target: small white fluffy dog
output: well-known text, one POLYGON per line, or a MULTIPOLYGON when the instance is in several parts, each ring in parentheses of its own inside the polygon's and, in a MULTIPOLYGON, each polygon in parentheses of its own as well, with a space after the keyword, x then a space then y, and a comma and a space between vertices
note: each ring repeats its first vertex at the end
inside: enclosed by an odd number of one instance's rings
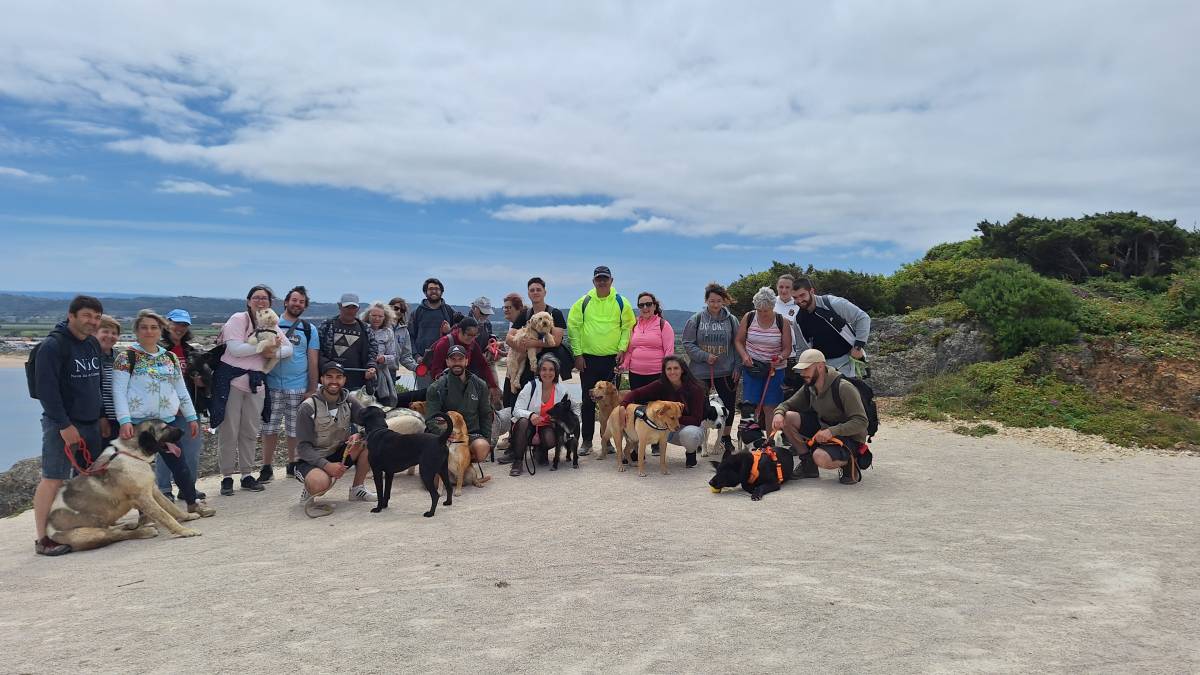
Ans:
MULTIPOLYGON (((526 350, 510 349, 506 364, 506 373, 510 381, 510 387, 513 393, 518 393, 521 388, 520 378, 528 362, 536 364, 538 349, 532 348, 526 350)), ((516 335, 517 340, 530 339, 541 340, 543 336, 550 334, 554 327, 552 316, 547 312, 539 312, 532 315, 525 326, 517 330, 516 335)))
POLYGON ((265 356, 266 360, 263 372, 270 372, 279 361, 277 357, 278 345, 275 339, 279 323, 279 318, 275 311, 269 308, 257 310, 255 317, 258 326, 254 333, 245 340, 247 344, 257 345, 256 352, 265 356))

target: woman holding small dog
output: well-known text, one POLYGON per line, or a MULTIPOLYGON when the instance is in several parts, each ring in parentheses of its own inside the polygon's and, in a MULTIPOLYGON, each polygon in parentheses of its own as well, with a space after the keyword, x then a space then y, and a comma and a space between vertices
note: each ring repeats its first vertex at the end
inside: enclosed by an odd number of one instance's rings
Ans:
POLYGON ((631 390, 648 385, 659 377, 664 358, 675 353, 675 337, 673 327, 663 319, 660 304, 652 293, 644 291, 637 297, 638 316, 630 337, 629 345, 620 368, 628 371, 631 390))
MULTIPOLYGON (((198 437, 200 432, 197 415, 186 387, 183 370, 177 357, 158 343, 167 327, 166 320, 151 310, 140 310, 134 323, 137 344, 116 354, 113 370, 113 401, 122 439, 129 440, 134 437, 134 425, 147 420, 159 420, 172 425, 181 414, 187 423, 185 433, 193 439, 198 437)), ((172 451, 160 451, 158 461, 166 464, 179 488, 179 497, 187 503, 187 511, 205 517, 214 515, 215 510, 197 500, 195 478, 177 446, 171 445, 172 451)))
POLYGON ((549 417, 549 410, 566 396, 566 387, 558 386, 560 365, 556 358, 550 355, 540 357, 538 364, 538 377, 526 383, 518 395, 513 407, 513 416, 516 421, 510 434, 510 445, 514 451, 510 476, 521 476, 524 454, 537 433, 541 449, 537 459, 539 466, 548 463, 547 452, 558 444, 552 421, 549 417))
POLYGON ((689 469, 697 465, 696 454, 705 438, 701 426, 705 403, 704 389, 691 373, 680 357, 672 355, 662 359, 660 375, 644 386, 629 391, 622 400, 620 409, 621 419, 620 429, 625 427, 625 406, 631 404, 643 405, 655 401, 670 401, 683 403, 684 407, 679 430, 670 434, 667 442, 682 445, 686 454, 686 465, 689 469))
POLYGON ((743 384, 743 401, 759 406, 757 416, 760 425, 765 426, 762 410, 772 409, 783 400, 782 386, 784 377, 783 369, 792 347, 792 330, 787 328, 782 315, 775 312, 776 293, 769 288, 763 286, 753 297, 754 310, 744 315, 740 323, 735 345, 742 362, 743 384))

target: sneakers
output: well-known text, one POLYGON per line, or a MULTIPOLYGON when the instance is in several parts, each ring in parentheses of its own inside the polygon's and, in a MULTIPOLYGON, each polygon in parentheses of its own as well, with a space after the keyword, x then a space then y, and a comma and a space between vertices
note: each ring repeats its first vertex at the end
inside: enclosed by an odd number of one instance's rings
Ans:
POLYGON ((847 464, 841 468, 841 475, 839 481, 843 484, 855 484, 860 481, 853 476, 853 462, 847 462, 847 464))
POLYGON ((264 484, 271 482, 274 478, 273 471, 273 467, 270 465, 263 465, 260 470, 257 482, 264 484))
POLYGON ((305 483, 305 478, 303 474, 300 469, 300 463, 298 462, 293 464, 291 470, 290 468, 290 473, 298 482, 305 483))
POLYGON ((201 502, 195 502, 187 506, 187 513, 196 513, 202 518, 212 517, 215 513, 215 509, 201 502))
POLYGON ((685 453, 686 461, 686 468, 692 468, 696 466, 697 462, 696 453, 685 453))
POLYGON ((652 445, 651 454, 653 456, 660 456, 661 451, 658 443, 652 445))
POLYGON ((220 494, 224 496, 230 496, 234 495, 233 480, 232 476, 227 476, 222 479, 221 485, 220 494))
POLYGON ((303 487, 299 497, 299 502, 303 505, 307 503, 310 498, 310 495, 306 487, 303 487))
POLYGON ((295 462, 288 462, 286 469, 286 475, 290 476, 294 476, 295 467, 297 463, 295 462))
POLYGON ((56 542, 47 536, 43 536, 40 540, 35 540, 35 551, 37 555, 54 556, 58 556, 72 552, 71 546, 56 542))
POLYGON ((175 501, 175 497, 173 493, 169 491, 167 491, 162 493, 165 498, 169 501, 175 501))
POLYGON ((260 492, 265 489, 252 475, 244 475, 241 480, 241 489, 249 491, 260 492))
POLYGON ((589 440, 581 443, 578 452, 578 456, 586 456, 592 453, 592 442, 589 440))
POLYGON ((799 471, 796 477, 801 479, 808 478, 820 478, 819 469, 812 457, 812 453, 808 453, 800 457, 799 471))
POLYGON ((377 498, 376 494, 367 489, 364 485, 350 486, 348 501, 361 501, 366 502, 375 501, 377 498))

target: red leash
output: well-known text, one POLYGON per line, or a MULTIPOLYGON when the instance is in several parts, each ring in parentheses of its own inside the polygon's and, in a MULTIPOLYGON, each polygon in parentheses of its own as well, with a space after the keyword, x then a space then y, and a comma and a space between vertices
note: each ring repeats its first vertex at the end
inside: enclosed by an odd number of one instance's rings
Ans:
POLYGON ((88 476, 95 475, 103 472, 105 468, 101 468, 95 471, 91 471, 90 468, 93 463, 93 459, 90 453, 85 440, 81 437, 78 443, 84 460, 89 468, 84 468, 79 465, 71 448, 70 444, 64 443, 64 451, 70 463, 77 473, 81 475, 88 476))

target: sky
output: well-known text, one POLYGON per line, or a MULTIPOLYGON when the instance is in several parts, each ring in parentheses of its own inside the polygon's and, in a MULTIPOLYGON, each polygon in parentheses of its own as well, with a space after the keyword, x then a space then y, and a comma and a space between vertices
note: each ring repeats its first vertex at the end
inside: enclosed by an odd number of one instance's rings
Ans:
POLYGON ((1194 49, 1200 2, 844 2, 609 2, 571 3, 207 2, 9 3, 0 26, 0 230, 8 258, 0 269, 0 288, 238 297, 260 281, 282 290, 301 282, 322 302, 352 291, 365 298, 418 297, 425 277, 439 276, 452 303, 521 290, 532 274, 547 279, 551 304, 567 306, 589 287, 592 267, 608 264, 622 293, 653 290, 669 309, 699 308, 705 283, 765 269, 773 260, 890 273, 938 242, 968 238, 980 220, 1005 221, 1017 214, 1060 217, 1129 209, 1192 227, 1200 218, 1199 50, 1194 49))

